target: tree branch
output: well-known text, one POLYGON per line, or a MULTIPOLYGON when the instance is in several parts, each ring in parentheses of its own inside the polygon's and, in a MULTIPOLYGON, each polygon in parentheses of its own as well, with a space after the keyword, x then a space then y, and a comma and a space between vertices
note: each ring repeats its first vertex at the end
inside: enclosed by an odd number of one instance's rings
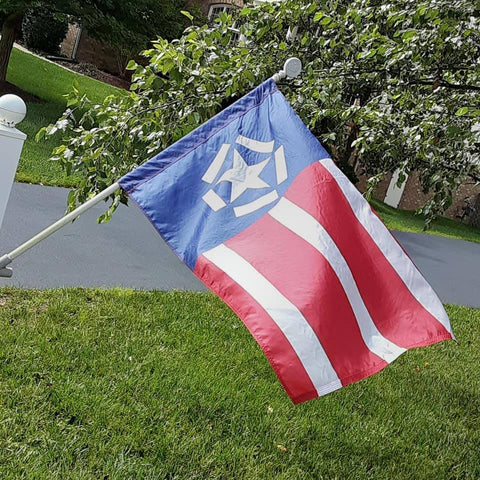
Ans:
POLYGON ((480 91, 480 86, 463 84, 453 84, 448 82, 444 80, 437 81, 423 80, 415 80, 408 81, 408 85, 422 85, 431 86, 436 88, 439 87, 443 87, 451 89, 461 90, 468 91, 480 91))
MULTIPOLYGON (((461 168, 457 168, 450 165, 448 165, 442 162, 439 162, 441 167, 446 169, 447 170, 458 174, 463 173, 463 169, 461 168)), ((466 174, 469 177, 477 183, 480 183, 480 176, 476 175, 474 172, 470 172, 466 174)), ((431 163, 425 160, 421 159, 417 157, 415 161, 423 164, 426 166, 431 166, 431 163)))

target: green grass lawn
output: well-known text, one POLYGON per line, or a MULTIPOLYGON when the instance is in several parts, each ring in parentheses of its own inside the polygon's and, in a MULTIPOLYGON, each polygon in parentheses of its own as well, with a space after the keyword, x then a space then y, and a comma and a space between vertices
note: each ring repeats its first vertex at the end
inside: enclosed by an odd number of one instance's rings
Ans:
POLYGON ((431 227, 428 231, 423 231, 425 223, 422 216, 417 215, 412 211, 401 210, 393 208, 377 200, 372 200, 371 203, 375 210, 389 229, 417 233, 425 233, 433 235, 442 236, 474 242, 480 243, 480 229, 467 225, 455 220, 443 217, 433 222, 431 227))
POLYGON ((76 178, 66 176, 60 166, 49 160, 52 149, 60 143, 61 137, 40 143, 35 143, 35 136, 40 128, 56 121, 64 111, 66 102, 63 96, 71 90, 74 80, 78 82, 80 91, 86 93, 93 102, 101 103, 106 96, 120 91, 116 88, 93 79, 82 76, 22 51, 14 48, 9 66, 7 80, 21 88, 25 91, 36 96, 46 103, 39 104, 28 102, 27 107, 27 117, 18 127, 28 135, 19 165, 16 180, 26 182, 70 187, 76 184, 76 178))
POLYGON ((284 392, 259 347, 236 316, 212 294, 88 290, 70 289, 39 292, 0 288, 0 479, 20 479, 236 479, 287 480, 320 479, 480 479, 480 375, 480 310, 447 306, 459 344, 452 341, 408 352, 381 373, 319 399, 294 407, 284 392))

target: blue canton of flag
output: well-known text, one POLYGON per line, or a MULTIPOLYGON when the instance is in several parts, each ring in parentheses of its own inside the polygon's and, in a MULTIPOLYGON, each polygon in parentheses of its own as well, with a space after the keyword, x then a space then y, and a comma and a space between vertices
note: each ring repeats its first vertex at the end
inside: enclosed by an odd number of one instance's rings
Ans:
POLYGON ((328 156, 289 105, 272 80, 269 80, 139 168, 128 174, 120 180, 120 185, 141 208, 165 240, 188 266, 193 269, 199 255, 243 230, 262 216, 278 201, 301 170, 311 163, 328 156))

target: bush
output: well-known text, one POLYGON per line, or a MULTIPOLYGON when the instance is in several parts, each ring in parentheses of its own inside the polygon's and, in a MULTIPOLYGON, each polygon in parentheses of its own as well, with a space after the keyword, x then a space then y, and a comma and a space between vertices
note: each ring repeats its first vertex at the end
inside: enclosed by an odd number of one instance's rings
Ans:
POLYGON ((68 21, 65 15, 54 14, 48 10, 36 8, 31 10, 25 15, 22 26, 23 39, 27 47, 35 50, 39 50, 48 54, 57 55, 60 51, 60 45, 67 33, 68 29, 68 21))

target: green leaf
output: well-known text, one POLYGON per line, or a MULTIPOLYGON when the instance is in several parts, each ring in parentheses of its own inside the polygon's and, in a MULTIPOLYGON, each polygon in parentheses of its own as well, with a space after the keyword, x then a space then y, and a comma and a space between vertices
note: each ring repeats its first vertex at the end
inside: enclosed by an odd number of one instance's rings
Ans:
POLYGON ((469 108, 467 107, 460 107, 455 113, 456 116, 463 116, 467 114, 469 110, 469 108))
POLYGON ((198 34, 197 33, 196 31, 193 31, 189 33, 185 38, 186 41, 191 41, 196 38, 198 34))
POLYGON ((180 13, 186 17, 191 21, 193 21, 194 17, 193 16, 190 12, 183 10, 181 10, 180 13))
POLYGON ((74 79, 72 86, 72 89, 75 94, 78 94, 79 92, 79 84, 77 79, 74 79))
POLYGON ((402 33, 402 38, 405 42, 409 42, 411 40, 415 37, 416 37, 418 32, 417 31, 417 30, 412 29, 414 30, 409 30, 402 33))
POLYGON ((57 147, 53 150, 53 154, 55 155, 59 155, 65 151, 66 150, 66 146, 64 145, 59 145, 61 146, 57 147))
POLYGON ((78 98, 74 97, 69 97, 67 101, 67 107, 71 107, 76 106, 80 103, 79 102, 78 98))
POLYGON ((134 60, 130 60, 125 68, 127 69, 125 70, 137 70, 135 69, 139 66, 138 65, 134 60))
POLYGON ((39 142, 46 137, 47 130, 46 127, 42 127, 37 133, 35 138, 36 142, 39 142))
POLYGON ((332 18, 327 16, 326 16, 321 20, 320 24, 323 26, 326 26, 330 24, 332 22, 332 18))

